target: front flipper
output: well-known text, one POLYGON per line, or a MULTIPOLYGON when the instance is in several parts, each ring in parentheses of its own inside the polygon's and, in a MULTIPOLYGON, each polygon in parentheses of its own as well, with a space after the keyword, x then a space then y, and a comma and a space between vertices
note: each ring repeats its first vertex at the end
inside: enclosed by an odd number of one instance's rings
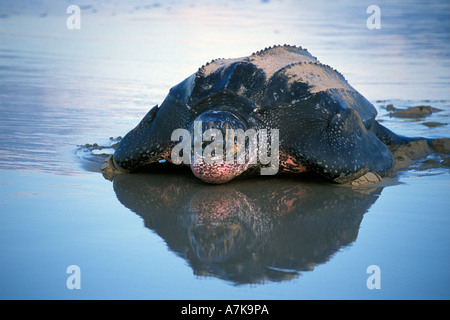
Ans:
POLYGON ((151 163, 160 160, 156 146, 157 145, 141 145, 147 131, 152 127, 152 123, 159 109, 157 105, 150 110, 137 126, 126 135, 120 142, 113 155, 112 155, 103 162, 101 170, 105 175, 111 176, 118 173, 128 172, 133 170, 144 162, 147 163, 151 163), (152 156, 146 157, 147 151, 152 150, 151 154, 155 154, 157 156, 152 156))
POLYGON ((156 106, 152 108, 136 127, 132 130, 123 138, 113 156, 114 164, 124 170, 133 171, 145 169, 150 165, 164 159, 170 159, 170 152, 174 144, 171 140, 171 136, 174 130, 180 128, 184 128, 189 117, 189 109, 187 105, 188 99, 191 92, 195 77, 195 73, 177 85, 172 88, 160 107, 156 106))
POLYGON ((393 158, 391 153, 384 143, 378 139, 372 131, 366 129, 357 111, 330 99, 324 94, 317 96, 290 110, 289 118, 284 119, 284 127, 280 128, 280 136, 283 140, 281 144, 285 147, 291 157, 311 171, 316 172, 330 180, 339 183, 349 183, 370 172, 374 172, 380 176, 386 176, 391 170, 393 163, 393 158))
POLYGON ((164 141, 165 140, 158 132, 155 119, 160 109, 158 106, 154 106, 147 114, 136 127, 125 136, 119 144, 112 158, 113 163, 116 168, 128 171, 132 171, 146 166, 154 162, 164 159, 169 147, 164 141))
POLYGON ((385 145, 390 146, 396 146, 405 145, 413 141, 423 140, 427 140, 428 143, 431 143, 432 140, 421 137, 408 137, 396 134, 387 128, 382 125, 377 121, 373 121, 372 125, 371 130, 385 145))

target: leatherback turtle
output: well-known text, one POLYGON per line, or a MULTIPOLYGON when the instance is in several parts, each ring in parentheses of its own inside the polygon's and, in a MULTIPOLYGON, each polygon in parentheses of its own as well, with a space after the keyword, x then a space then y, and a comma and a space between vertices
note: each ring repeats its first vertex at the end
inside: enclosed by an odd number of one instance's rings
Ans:
POLYGON ((329 66, 321 63, 304 48, 284 45, 270 47, 243 58, 214 60, 199 68, 197 72, 172 88, 162 104, 151 109, 136 127, 122 139, 106 167, 124 171, 138 171, 165 160, 172 163, 189 165, 196 176, 209 183, 224 183, 244 173, 257 173, 263 168, 276 168, 270 173, 283 172, 299 173, 307 171, 313 171, 337 183, 347 183, 369 175, 379 178, 388 174, 393 166, 393 157, 387 145, 405 144, 415 139, 397 135, 375 120, 377 112, 374 106, 351 86, 340 73, 329 66), (250 133, 256 133, 256 141, 277 142, 267 147, 265 156, 276 156, 276 163, 261 162, 261 148, 249 148, 253 137, 250 133), (245 133, 244 138, 231 145, 225 145, 228 135, 233 129, 245 133), (239 150, 245 150, 245 162, 231 161, 224 155, 237 155, 239 150), (201 153, 209 147, 210 161, 201 153), (177 129, 182 130, 180 135, 174 135, 177 129), (223 143, 223 153, 217 150, 223 143))

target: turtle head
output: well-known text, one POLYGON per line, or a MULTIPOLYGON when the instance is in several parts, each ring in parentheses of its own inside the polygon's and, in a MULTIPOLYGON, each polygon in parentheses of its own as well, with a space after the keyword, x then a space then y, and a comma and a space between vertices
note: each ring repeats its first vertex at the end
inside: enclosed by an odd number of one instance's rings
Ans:
POLYGON ((246 154, 246 139, 236 139, 236 136, 245 132, 248 126, 246 122, 237 114, 230 111, 208 110, 199 115, 193 122, 191 128, 191 134, 193 140, 190 165, 191 169, 195 176, 206 182, 218 184, 227 182, 244 172, 248 167, 244 158, 246 154), (235 157, 240 154, 241 158, 235 157))

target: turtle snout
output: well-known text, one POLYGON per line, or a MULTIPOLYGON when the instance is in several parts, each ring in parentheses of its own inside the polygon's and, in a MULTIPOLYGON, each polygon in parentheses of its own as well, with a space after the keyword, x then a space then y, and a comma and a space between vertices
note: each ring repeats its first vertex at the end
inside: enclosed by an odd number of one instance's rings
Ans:
POLYGON ((245 122, 242 118, 231 112, 225 111, 206 111, 196 118, 193 123, 198 122, 202 123, 202 128, 203 132, 209 129, 216 129, 222 131, 223 134, 225 134, 227 129, 241 129, 246 130, 247 126, 245 122))
POLYGON ((238 162, 235 156, 240 149, 246 147, 240 145, 234 139, 236 130, 246 131, 247 127, 244 121, 234 114, 226 111, 208 111, 196 118, 191 129, 193 134, 193 148, 191 155, 190 167, 195 176, 206 182, 218 184, 227 182, 239 175, 247 169, 246 164, 238 162))

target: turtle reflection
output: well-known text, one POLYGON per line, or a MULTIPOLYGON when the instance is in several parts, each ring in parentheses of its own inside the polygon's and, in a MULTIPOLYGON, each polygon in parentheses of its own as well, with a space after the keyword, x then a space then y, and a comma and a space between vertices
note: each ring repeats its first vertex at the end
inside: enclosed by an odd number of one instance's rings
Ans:
POLYGON ((214 186, 206 185, 189 175, 162 173, 158 174, 120 175, 114 177, 114 190, 121 203, 142 217, 146 227, 154 231, 165 240, 169 248, 188 261, 195 274, 205 276, 215 276, 237 284, 287 280, 297 276, 303 271, 313 270, 316 265, 325 263, 341 248, 349 245, 356 239, 363 216, 379 196, 382 188, 358 189, 317 182, 277 177, 240 180, 227 184, 214 186))

